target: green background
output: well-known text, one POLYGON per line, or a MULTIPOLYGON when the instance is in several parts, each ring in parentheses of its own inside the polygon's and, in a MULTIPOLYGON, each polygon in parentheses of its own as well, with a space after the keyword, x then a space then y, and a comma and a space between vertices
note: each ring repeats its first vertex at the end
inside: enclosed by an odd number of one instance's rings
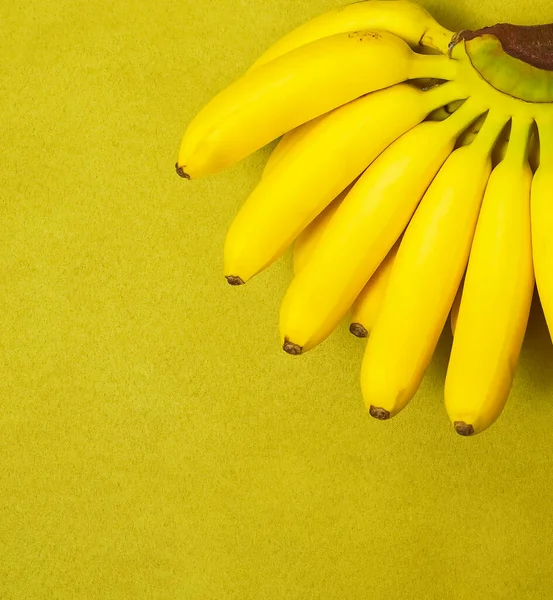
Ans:
MULTIPOLYGON (((289 255, 242 289, 229 288, 222 276, 222 246, 226 227, 259 177, 268 148, 225 173, 193 183, 177 178, 173 168, 183 129, 203 104, 241 73, 272 42, 296 25, 336 4, 331 0, 183 0, 132 1, 30 0, 17 9, 0 7, 1 37, 0 312, 0 598, 11 599, 358 599, 506 599, 553 598, 553 351, 540 309, 535 303, 515 385, 505 413, 491 430, 471 440, 454 435, 441 402, 450 337, 447 331, 418 396, 400 416, 384 424, 366 416, 357 380, 364 343, 349 334, 345 326, 311 354, 294 359, 282 353, 277 342, 278 304, 292 273, 289 255)), ((444 24, 454 29, 508 21, 531 24, 553 19, 550 1, 435 0, 425 3, 444 24)))

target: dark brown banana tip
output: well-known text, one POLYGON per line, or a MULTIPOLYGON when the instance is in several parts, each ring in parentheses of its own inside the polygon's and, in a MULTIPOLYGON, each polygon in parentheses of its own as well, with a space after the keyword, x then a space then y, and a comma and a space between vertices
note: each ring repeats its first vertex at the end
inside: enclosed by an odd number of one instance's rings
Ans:
POLYGON ((286 339, 283 345, 283 350, 289 354, 292 355, 298 355, 302 354, 302 347, 287 340, 286 339))
POLYGON ((231 275, 226 277, 227 280, 230 285, 235 286, 244 285, 245 283, 239 276, 235 276, 231 275))
POLYGON ((382 408, 371 405, 369 410, 369 414, 374 418, 380 420, 387 420, 391 417, 390 412, 382 408))
POLYGON ((365 338, 368 336, 368 332, 365 327, 359 323, 351 323, 349 329, 352 334, 359 338, 365 338))
POLYGON ((183 167, 179 166, 177 162, 175 165, 176 173, 182 178, 190 180, 190 176, 184 171, 183 167))
POLYGON ((460 435, 465 436, 472 436, 475 432, 473 426, 462 421, 455 421, 454 424, 455 431, 460 435))

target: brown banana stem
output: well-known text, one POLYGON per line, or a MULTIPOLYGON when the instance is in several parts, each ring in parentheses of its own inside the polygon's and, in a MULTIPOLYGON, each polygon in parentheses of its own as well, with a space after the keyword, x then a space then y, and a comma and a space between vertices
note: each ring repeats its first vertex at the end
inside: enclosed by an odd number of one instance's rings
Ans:
POLYGON ((485 35, 493 35, 499 40, 505 53, 524 62, 542 70, 553 71, 553 24, 530 26, 522 26, 503 23, 473 31, 463 30, 455 36, 453 44, 463 40, 467 41, 485 35))

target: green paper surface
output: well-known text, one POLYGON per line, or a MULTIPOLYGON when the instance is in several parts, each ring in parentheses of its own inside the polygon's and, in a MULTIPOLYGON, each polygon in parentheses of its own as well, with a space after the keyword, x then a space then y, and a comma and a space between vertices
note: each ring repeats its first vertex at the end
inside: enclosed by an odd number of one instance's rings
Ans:
MULTIPOLYGON (((469 440, 455 435, 444 412, 442 391, 451 336, 447 330, 417 397, 401 415, 384 424, 366 416, 357 379, 364 343, 349 334, 345 325, 315 351, 294 359, 279 348, 277 325, 279 303, 291 275, 290 254, 245 287, 231 289, 222 276, 222 248, 226 227, 260 176, 269 147, 228 171, 193 183, 177 178, 173 167, 184 126, 213 95, 243 72, 267 46, 298 24, 336 4, 328 0, 161 0, 149 3, 134 1, 31 0, 0 8, 1 83, 0 266, 0 599, 96 600, 403 599, 548 599, 553 597, 553 349, 536 301, 512 394, 502 417, 488 432, 469 440)), ((503 21, 530 24, 553 21, 553 4, 547 1, 437 0, 423 3, 450 29, 473 28, 503 21)))

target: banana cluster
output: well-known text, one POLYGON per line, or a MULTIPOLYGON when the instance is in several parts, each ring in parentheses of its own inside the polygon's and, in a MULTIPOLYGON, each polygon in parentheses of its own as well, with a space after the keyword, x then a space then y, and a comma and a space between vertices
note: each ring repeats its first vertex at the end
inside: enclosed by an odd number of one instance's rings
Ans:
POLYGON ((311 20, 276 43, 240 78, 209 102, 186 129, 176 167, 179 176, 194 179, 224 170, 277 138, 281 138, 266 165, 261 180, 246 200, 228 231, 224 251, 224 273, 230 285, 241 285, 272 264, 294 243, 294 276, 284 296, 279 320, 282 349, 295 356, 316 347, 349 315, 352 334, 368 339, 361 369, 361 387, 368 411, 375 419, 387 420, 405 407, 417 391, 450 313, 454 336, 445 384, 445 406, 456 431, 465 436, 483 431, 498 418, 509 394, 528 320, 535 279, 550 330, 553 326, 553 73, 552 28, 502 25, 454 34, 441 26, 421 6, 405 0, 371 0, 340 7, 311 20))

